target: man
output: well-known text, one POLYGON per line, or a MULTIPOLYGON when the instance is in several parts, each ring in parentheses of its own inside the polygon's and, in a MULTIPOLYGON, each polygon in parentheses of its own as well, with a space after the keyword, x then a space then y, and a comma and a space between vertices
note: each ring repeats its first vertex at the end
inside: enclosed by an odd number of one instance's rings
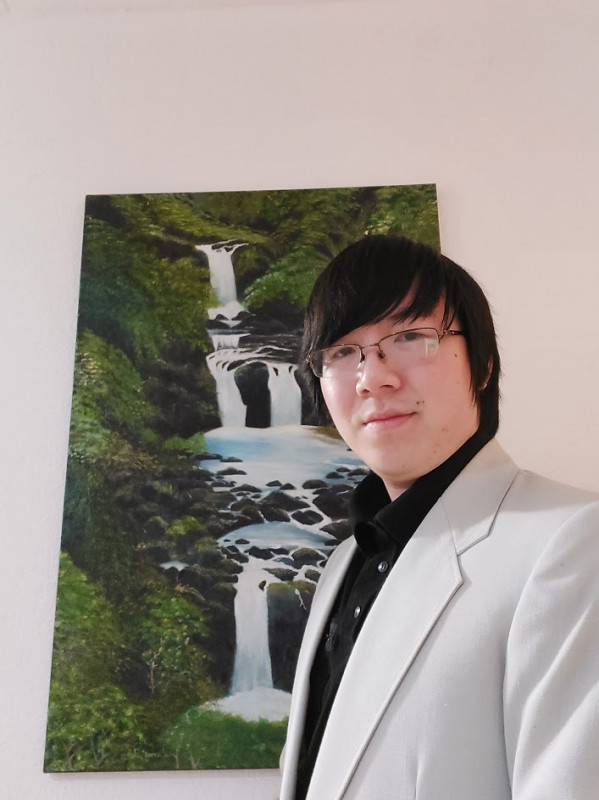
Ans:
POLYGON ((402 238, 371 235, 342 251, 316 281, 307 312, 304 340, 307 378, 317 407, 328 412, 343 439, 372 470, 355 491, 350 515, 355 535, 340 545, 330 559, 317 587, 298 662, 283 767, 282 800, 414 800, 595 800, 599 795, 599 502, 596 496, 519 470, 497 443, 500 363, 491 314, 482 290, 465 270, 433 250, 402 238))

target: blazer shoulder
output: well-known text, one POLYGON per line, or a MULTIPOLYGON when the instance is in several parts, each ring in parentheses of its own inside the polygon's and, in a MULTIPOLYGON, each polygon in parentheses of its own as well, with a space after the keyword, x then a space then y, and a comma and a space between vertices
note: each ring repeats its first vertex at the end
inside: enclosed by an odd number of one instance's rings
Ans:
POLYGON ((599 494, 584 489, 559 482, 528 470, 519 470, 510 488, 507 498, 511 507, 515 507, 523 511, 546 510, 561 511, 566 517, 574 515, 585 508, 599 507, 599 494))
POLYGON ((599 501, 599 495, 555 481, 530 471, 519 468, 494 438, 468 464, 441 498, 441 502, 452 530, 458 555, 486 537, 499 520, 505 521, 507 515, 511 525, 542 527, 546 530, 553 529, 585 507, 594 507, 599 501))

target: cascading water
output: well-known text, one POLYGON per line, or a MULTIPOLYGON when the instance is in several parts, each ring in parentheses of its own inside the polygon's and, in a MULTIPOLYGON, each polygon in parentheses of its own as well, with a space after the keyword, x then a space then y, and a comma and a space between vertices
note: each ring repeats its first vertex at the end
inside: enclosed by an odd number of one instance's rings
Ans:
MULTIPOLYGON (((280 352, 283 359, 285 351, 272 341, 272 336, 253 336, 253 341, 263 341, 257 346, 244 346, 243 338, 247 333, 247 316, 238 302, 232 256, 243 244, 231 242, 197 246, 208 258, 212 286, 221 306, 210 310, 211 323, 208 327, 214 350, 207 358, 207 363, 216 383, 222 433, 228 429, 238 430, 246 425, 247 410, 234 376, 239 366, 260 363, 266 366, 268 373, 268 390, 270 397, 270 427, 301 426, 301 392, 295 377, 296 365, 277 358, 280 352)), ((289 693, 274 689, 273 684, 268 629, 267 586, 277 579, 265 569, 265 561, 249 555, 237 580, 234 607, 236 634, 236 648, 232 680, 228 697, 220 701, 219 708, 251 719, 260 716, 279 720, 288 713, 289 693)), ((242 453, 248 439, 240 432, 234 434, 237 452, 242 453)))
POLYGON ((263 563, 251 557, 246 567, 239 577, 235 602, 235 615, 237 630, 237 640, 233 676, 230 690, 232 694, 251 691, 260 688, 273 689, 271 662, 268 639, 267 605, 265 585, 272 577, 263 569, 263 563))
POLYGON ((284 425, 296 425, 301 424, 301 394, 298 389, 298 385, 295 379, 295 366, 287 364, 268 363, 269 377, 269 387, 271 399, 271 426, 284 425))
MULTIPOLYGON (((275 609, 290 587, 288 581, 299 581, 294 590, 301 607, 304 603, 298 586, 314 585, 324 560, 338 540, 327 529, 334 521, 318 502, 323 484, 351 483, 350 473, 359 463, 340 440, 301 423, 302 401, 292 354, 297 345, 293 332, 272 335, 262 321, 245 312, 237 300, 232 256, 240 243, 223 242, 198 247, 208 258, 212 284, 221 306, 210 310, 208 327, 214 349, 206 361, 216 383, 221 427, 204 434, 210 457, 199 461, 203 470, 213 473, 223 491, 235 498, 227 509, 227 517, 240 517, 218 540, 223 552, 243 567, 237 578, 234 605, 236 645, 230 692, 211 707, 252 720, 262 718, 280 721, 289 714, 290 692, 274 688, 269 639, 269 604, 275 609), (270 427, 245 427, 251 409, 245 405, 237 380, 244 388, 244 397, 255 404, 250 420, 270 427), (247 505, 253 515, 244 516, 247 505), (270 587, 283 583, 277 592, 270 587), (297 563, 293 555, 303 554, 297 563), (314 488, 306 488, 316 478, 314 488)), ((285 636, 279 620, 279 645, 285 636)))
POLYGON ((230 369, 231 359, 231 352, 220 349, 207 356, 207 364, 215 380, 217 389, 217 397, 222 427, 245 427, 246 414, 247 410, 243 402, 235 380, 234 370, 230 369))
POLYGON ((223 333, 225 334, 212 333, 211 337, 213 345, 216 351, 220 349, 234 349, 238 347, 239 344, 240 334, 223 333))
POLYGON ((204 253, 208 260, 212 285, 221 306, 210 311, 211 318, 226 328, 210 332, 214 349, 207 359, 207 363, 216 383, 220 417, 223 427, 244 426, 247 412, 235 379, 235 372, 241 362, 249 363, 256 362, 265 364, 268 370, 268 387, 270 395, 270 426, 301 425, 301 391, 295 378, 296 368, 294 364, 276 359, 271 352, 277 349, 271 345, 270 352, 265 352, 265 346, 243 349, 239 346, 243 335, 244 320, 237 317, 244 308, 238 303, 232 256, 234 252, 246 244, 227 241, 214 244, 199 245, 195 248, 204 253))
POLYGON ((231 309, 237 304, 239 311, 241 307, 238 303, 235 276, 232 261, 232 254, 241 247, 245 246, 245 243, 234 243, 230 241, 225 241, 216 244, 196 245, 197 250, 204 253, 208 257, 211 284, 216 296, 223 307, 231 309))

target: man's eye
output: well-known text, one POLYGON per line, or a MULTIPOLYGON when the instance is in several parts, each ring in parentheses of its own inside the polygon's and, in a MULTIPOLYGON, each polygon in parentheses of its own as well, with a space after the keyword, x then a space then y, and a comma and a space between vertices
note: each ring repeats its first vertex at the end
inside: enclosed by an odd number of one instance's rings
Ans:
POLYGON ((417 342, 423 340, 426 335, 419 331, 404 331, 399 333, 398 333, 394 340, 393 339, 394 343, 403 344, 407 344, 417 342))
POLYGON ((327 360, 330 364, 331 361, 338 361, 353 356, 356 352, 354 346, 339 346, 341 347, 332 348, 331 351, 327 352, 327 360))

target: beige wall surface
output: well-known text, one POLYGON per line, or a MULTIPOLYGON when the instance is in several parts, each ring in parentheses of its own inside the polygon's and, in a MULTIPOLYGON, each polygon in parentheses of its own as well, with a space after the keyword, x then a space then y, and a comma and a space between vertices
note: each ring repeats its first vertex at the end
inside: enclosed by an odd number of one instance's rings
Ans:
POLYGON ((271 799, 277 796, 278 776, 271 772, 48 776, 41 773, 73 364, 84 195, 98 193, 225 190, 437 182, 443 249, 473 272, 487 290, 495 310, 504 366, 501 442, 521 465, 599 491, 598 350, 597 346, 599 131, 599 6, 595 0, 458 0, 315 2, 248 3, 175 11, 13 14, 0 4, 0 347, 2 351, 0 521, 4 547, 0 585, 2 608, 0 769, 2 797, 11 800, 86 798, 271 799))

